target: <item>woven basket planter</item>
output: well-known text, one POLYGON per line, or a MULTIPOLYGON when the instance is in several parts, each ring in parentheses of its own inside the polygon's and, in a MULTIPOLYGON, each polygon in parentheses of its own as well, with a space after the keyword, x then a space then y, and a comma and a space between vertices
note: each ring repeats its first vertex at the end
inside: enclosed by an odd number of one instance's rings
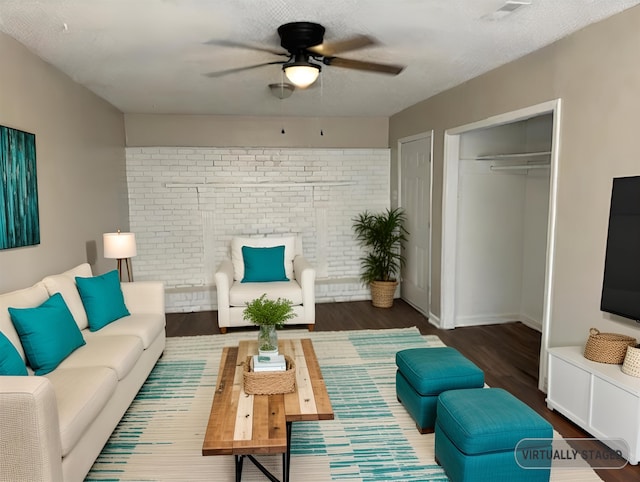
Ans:
POLYGON ((374 281, 370 283, 372 301, 373 307, 385 308, 389 308, 393 306, 394 296, 398 282, 396 281, 374 281))
POLYGON ((601 333, 596 328, 591 328, 589 337, 585 346, 584 357, 590 360, 603 363, 614 364, 622 364, 625 358, 628 346, 636 345, 636 339, 632 337, 625 335, 613 333, 601 333))

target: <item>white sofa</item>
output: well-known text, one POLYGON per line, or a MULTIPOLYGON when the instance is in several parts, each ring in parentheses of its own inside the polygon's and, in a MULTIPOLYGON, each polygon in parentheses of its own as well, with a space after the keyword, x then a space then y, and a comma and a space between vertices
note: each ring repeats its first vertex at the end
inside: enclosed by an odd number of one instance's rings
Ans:
POLYGON ((94 332, 89 331, 86 313, 76 286, 75 277, 92 277, 91 267, 86 263, 61 274, 47 277, 31 287, 0 295, 0 330, 16 348, 24 361, 25 353, 7 308, 29 308, 39 306, 55 293, 60 292, 87 344, 75 350, 53 371, 43 376, 35 376, 28 366, 28 376, 0 376, 0 481, 82 481, 164 350, 165 344, 165 318, 164 287, 161 282, 134 282, 121 284, 125 303, 130 315, 119 319, 94 332))
POLYGON ((217 301, 218 323, 221 333, 226 333, 228 327, 250 326, 252 323, 243 319, 243 314, 246 304, 266 293, 269 299, 284 298, 293 302, 294 317, 285 323, 290 324, 306 324, 310 332, 315 327, 315 287, 316 271, 302 254, 302 243, 300 238, 296 236, 263 237, 253 236, 251 237, 233 237, 230 244, 230 258, 222 261, 215 274, 217 301), (258 248, 269 248, 284 245, 284 269, 288 281, 251 282, 242 282, 245 272, 242 250, 243 246, 258 248))

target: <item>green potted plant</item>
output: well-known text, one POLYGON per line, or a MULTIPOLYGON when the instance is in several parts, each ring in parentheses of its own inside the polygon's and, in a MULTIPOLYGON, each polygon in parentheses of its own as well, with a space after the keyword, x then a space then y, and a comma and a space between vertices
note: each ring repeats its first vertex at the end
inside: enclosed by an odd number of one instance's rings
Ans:
POLYGON ((387 209, 381 213, 372 213, 365 211, 353 219, 353 227, 356 239, 367 252, 360 258, 361 264, 361 280, 370 286, 373 306, 387 308, 393 306, 393 296, 397 286, 401 268, 405 262, 402 250, 409 234, 404 226, 406 218, 403 208, 387 209))
POLYGON ((277 300, 267 299, 265 294, 249 302, 243 312, 243 319, 251 322, 259 326, 258 344, 260 355, 271 355, 278 354, 278 346, 277 329, 282 328, 286 321, 294 318, 293 304, 291 300, 278 298, 277 300))

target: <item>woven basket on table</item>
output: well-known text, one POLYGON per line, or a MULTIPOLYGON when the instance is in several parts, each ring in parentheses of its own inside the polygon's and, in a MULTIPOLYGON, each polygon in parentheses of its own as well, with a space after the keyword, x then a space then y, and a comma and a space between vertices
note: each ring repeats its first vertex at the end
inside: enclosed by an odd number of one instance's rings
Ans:
POLYGON ((286 367, 286 371, 276 371, 254 372, 252 369, 252 357, 250 356, 245 360, 243 373, 244 381, 244 390, 246 394, 263 395, 268 395, 290 393, 295 390, 295 364, 289 356, 285 355, 286 367))
POLYGON ((640 377, 640 345, 638 346, 628 346, 622 367, 622 372, 629 375, 636 377, 640 377))
POLYGON ((636 339, 626 335, 611 333, 601 333, 596 328, 591 328, 589 337, 585 346, 584 357, 590 360, 603 363, 616 364, 622 364, 626 354, 628 346, 632 346, 636 344, 636 339))

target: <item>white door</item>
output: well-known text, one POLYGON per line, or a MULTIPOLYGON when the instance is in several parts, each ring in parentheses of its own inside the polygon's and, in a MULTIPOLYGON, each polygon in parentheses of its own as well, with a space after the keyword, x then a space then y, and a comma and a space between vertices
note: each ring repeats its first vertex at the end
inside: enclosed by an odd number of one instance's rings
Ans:
POLYGON ((407 217, 406 228, 409 233, 404 253, 406 259, 406 263, 402 273, 401 297, 428 317, 430 300, 429 296, 430 286, 430 251, 429 247, 430 235, 431 158, 432 146, 432 135, 427 133, 399 140, 400 172, 400 206, 404 208, 407 217))

